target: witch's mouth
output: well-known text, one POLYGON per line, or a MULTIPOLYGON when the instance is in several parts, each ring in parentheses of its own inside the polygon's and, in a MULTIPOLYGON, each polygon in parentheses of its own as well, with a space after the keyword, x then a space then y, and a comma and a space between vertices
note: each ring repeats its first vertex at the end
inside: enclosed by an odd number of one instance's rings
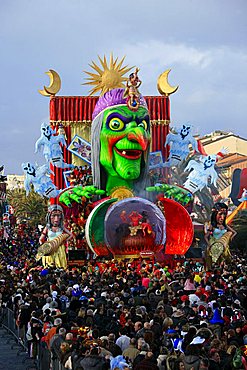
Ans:
POLYGON ((135 160, 140 158, 142 154, 142 152, 141 150, 125 149, 117 149, 116 147, 114 148, 117 153, 118 154, 123 157, 129 159, 135 160))

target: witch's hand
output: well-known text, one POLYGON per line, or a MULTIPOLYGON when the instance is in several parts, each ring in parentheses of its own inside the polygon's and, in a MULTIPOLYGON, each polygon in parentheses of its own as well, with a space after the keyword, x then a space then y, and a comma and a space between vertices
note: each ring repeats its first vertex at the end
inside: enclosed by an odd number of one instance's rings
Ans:
POLYGON ((59 201, 64 204, 68 207, 72 207, 72 202, 81 203, 86 201, 86 199, 89 199, 95 195, 101 195, 105 194, 105 191, 98 188, 92 185, 88 186, 83 186, 79 185, 74 187, 73 187, 66 190, 59 196, 59 201))
POLYGON ((163 193, 165 198, 167 198, 172 199, 185 206, 193 200, 193 197, 191 193, 186 189, 179 186, 167 184, 163 184, 159 183, 160 184, 155 184, 154 186, 148 187, 146 189, 147 191, 152 192, 158 192, 163 193))

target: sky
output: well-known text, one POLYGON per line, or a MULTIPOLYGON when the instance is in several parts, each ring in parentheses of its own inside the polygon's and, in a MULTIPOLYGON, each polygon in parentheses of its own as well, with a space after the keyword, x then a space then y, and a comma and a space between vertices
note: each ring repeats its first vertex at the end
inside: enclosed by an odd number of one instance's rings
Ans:
POLYGON ((157 79, 160 74, 170 67, 169 82, 172 86, 179 85, 179 90, 170 96, 171 108, 171 127, 190 122, 193 126, 194 134, 206 134, 216 130, 231 131, 240 136, 247 138, 247 4, 246 0, 134 0, 117 1, 113 0, 9 0, 0 2, 1 25, 0 34, 1 49, 0 68, 1 83, 0 116, 0 165, 5 164, 5 174, 22 174, 21 163, 28 161, 43 164, 45 159, 39 154, 34 154, 35 141, 40 137, 40 127, 42 122, 49 122, 49 98, 41 96, 37 90, 49 85, 49 79, 45 72, 52 68, 58 72, 62 81, 62 87, 58 95, 88 95, 89 87, 82 85, 87 77, 83 71, 90 71, 89 65, 92 60, 98 62, 98 55, 109 57, 110 53, 119 58, 126 56, 125 65, 140 67, 139 75, 142 81, 141 89, 142 95, 159 95, 157 88, 157 79))

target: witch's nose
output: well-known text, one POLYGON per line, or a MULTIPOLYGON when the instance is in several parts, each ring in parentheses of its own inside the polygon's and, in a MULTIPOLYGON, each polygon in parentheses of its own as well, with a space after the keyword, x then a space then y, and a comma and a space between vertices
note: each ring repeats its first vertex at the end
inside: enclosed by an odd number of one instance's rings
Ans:
POLYGON ((150 140, 149 139, 145 131, 143 133, 143 129, 139 128, 137 128, 133 130, 127 134, 127 137, 129 141, 138 142, 144 151, 146 150, 150 140))

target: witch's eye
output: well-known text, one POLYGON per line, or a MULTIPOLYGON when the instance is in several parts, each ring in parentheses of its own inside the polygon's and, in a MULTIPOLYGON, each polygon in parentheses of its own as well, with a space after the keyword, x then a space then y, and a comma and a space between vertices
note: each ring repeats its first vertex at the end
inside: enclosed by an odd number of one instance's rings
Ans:
POLYGON ((143 121, 139 123, 138 126, 139 127, 143 127, 145 131, 146 130, 148 129, 148 124, 146 120, 141 120, 143 121))
POLYGON ((114 131, 118 131, 122 130, 125 126, 124 122, 120 119, 115 117, 116 118, 112 118, 109 123, 109 128, 114 131))

